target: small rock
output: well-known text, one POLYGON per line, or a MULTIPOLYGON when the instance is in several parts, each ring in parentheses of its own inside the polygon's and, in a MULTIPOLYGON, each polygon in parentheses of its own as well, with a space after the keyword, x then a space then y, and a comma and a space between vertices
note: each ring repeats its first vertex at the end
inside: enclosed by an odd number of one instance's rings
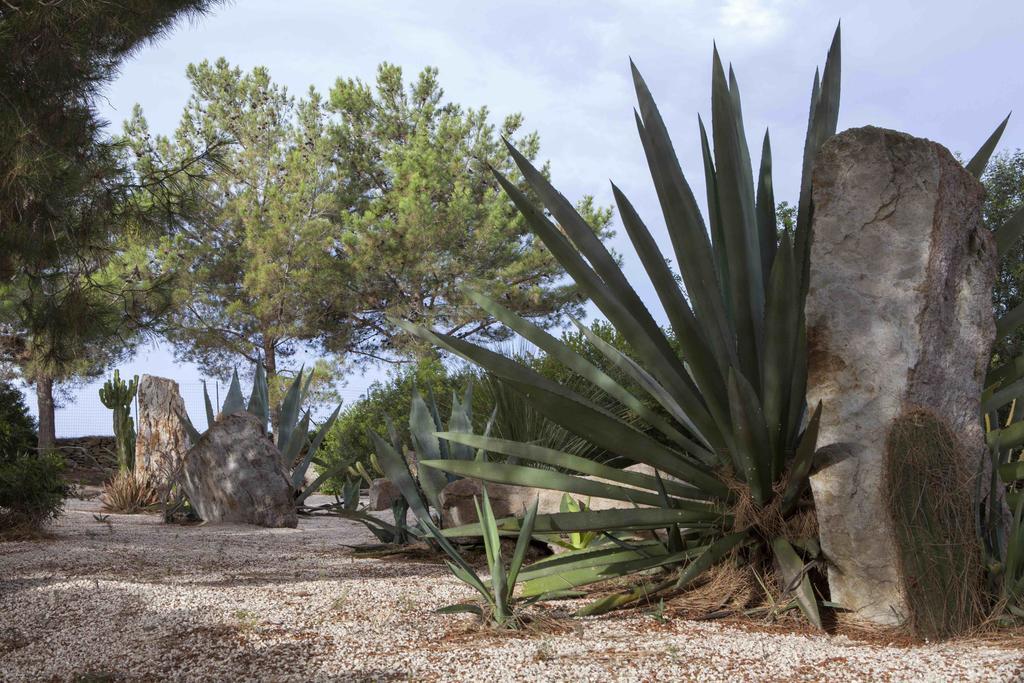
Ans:
POLYGON ((368 506, 370 511, 377 511, 390 510, 393 503, 401 498, 401 493, 397 485, 386 478, 377 478, 372 481, 370 486, 368 495, 369 499, 368 506))

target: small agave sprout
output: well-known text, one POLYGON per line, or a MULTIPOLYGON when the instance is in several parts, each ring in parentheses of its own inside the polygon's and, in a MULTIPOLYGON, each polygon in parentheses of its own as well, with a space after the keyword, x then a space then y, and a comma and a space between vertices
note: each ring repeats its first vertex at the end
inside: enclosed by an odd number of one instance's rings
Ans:
POLYGON ((525 624, 521 609, 535 602, 540 596, 517 600, 514 594, 517 580, 528 551, 538 508, 537 499, 526 512, 519 526, 519 534, 510 562, 506 568, 502 553, 498 526, 485 488, 483 495, 483 504, 474 498, 481 529, 490 576, 488 581, 483 580, 439 529, 428 521, 423 524, 450 558, 447 565, 456 577, 476 590, 483 598, 482 604, 474 603, 458 603, 439 609, 438 614, 473 613, 493 628, 512 629, 520 628, 525 624))

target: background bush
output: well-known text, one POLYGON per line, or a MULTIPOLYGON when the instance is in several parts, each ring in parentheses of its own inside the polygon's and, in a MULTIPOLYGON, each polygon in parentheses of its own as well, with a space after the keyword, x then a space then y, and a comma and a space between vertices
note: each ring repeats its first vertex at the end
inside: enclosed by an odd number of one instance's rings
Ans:
MULTIPOLYGON (((450 412, 452 391, 462 391, 471 374, 467 371, 450 370, 439 360, 432 359, 403 367, 393 373, 387 380, 374 383, 367 391, 367 397, 344 407, 321 445, 320 457, 331 467, 341 464, 352 465, 359 461, 368 466, 373 447, 367 432, 387 433, 386 421, 389 416, 397 428, 402 431, 404 441, 408 441, 408 418, 411 406, 413 385, 418 386, 425 396, 428 390, 433 392, 442 416, 450 412)), ((344 477, 331 479, 322 489, 325 493, 340 493, 344 477)), ((483 405, 478 409, 478 400, 474 398, 474 417, 482 415, 483 405)))
POLYGON ((51 453, 42 455, 21 453, 0 461, 0 533, 22 535, 36 532, 49 522, 57 518, 62 512, 64 499, 68 493, 68 488, 62 476, 64 465, 63 459, 57 454, 51 453))
MULTIPOLYGON (((408 421, 414 384, 426 396, 428 389, 435 395, 442 421, 450 414, 453 392, 463 393, 470 378, 474 380, 473 413, 475 433, 482 433, 495 406, 499 408, 491 436, 538 444, 578 455, 595 455, 593 445, 550 421, 533 408, 529 400, 496 378, 482 373, 476 368, 464 366, 447 367, 437 359, 403 367, 386 380, 370 386, 367 397, 345 407, 322 444, 320 458, 332 467, 337 464, 352 465, 361 461, 366 467, 373 449, 367 430, 387 434, 386 418, 390 417, 408 444, 408 421)), ((587 398, 628 422, 635 421, 635 416, 606 394, 596 389, 559 362, 542 354, 535 355, 527 346, 504 349, 505 355, 519 358, 543 376, 581 392, 587 398)), ((624 385, 630 382, 576 329, 562 334, 562 341, 624 385)), ((589 329, 621 351, 629 353, 628 345, 612 326, 602 321, 595 321, 589 329)), ((331 479, 323 489, 324 493, 340 493, 345 476, 331 479)), ((649 399, 656 409, 661 409, 653 399, 649 399)))
POLYGON ((20 454, 35 451, 37 440, 35 420, 30 414, 21 392, 13 383, 0 380, 0 462, 20 454))

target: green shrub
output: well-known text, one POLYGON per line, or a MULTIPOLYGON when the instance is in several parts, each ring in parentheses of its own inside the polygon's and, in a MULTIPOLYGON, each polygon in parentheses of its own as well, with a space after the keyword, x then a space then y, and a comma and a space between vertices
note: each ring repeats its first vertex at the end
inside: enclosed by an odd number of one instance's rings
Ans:
MULTIPOLYGON (((449 372, 440 361, 430 360, 407 366, 394 373, 385 381, 375 382, 368 390, 367 397, 344 407, 325 439, 320 450, 320 458, 330 470, 337 466, 354 466, 358 461, 368 468, 370 455, 375 451, 369 433, 386 434, 388 416, 401 432, 402 441, 409 442, 408 417, 412 403, 414 385, 426 396, 431 391, 436 399, 439 410, 446 414, 450 411, 452 394, 465 384, 467 373, 449 372)), ((340 493, 345 479, 343 475, 332 479, 321 489, 327 493, 340 493)), ((474 412, 474 416, 486 415, 481 404, 474 412)))
POLYGON ((34 418, 30 415, 21 392, 12 383, 5 381, 0 381, 0 461, 10 458, 17 454, 34 450, 37 444, 36 425, 34 418))
POLYGON ((19 454, 0 461, 0 533, 7 535, 23 535, 35 533, 62 513, 64 499, 68 493, 68 488, 62 476, 64 465, 63 459, 58 454, 19 454))

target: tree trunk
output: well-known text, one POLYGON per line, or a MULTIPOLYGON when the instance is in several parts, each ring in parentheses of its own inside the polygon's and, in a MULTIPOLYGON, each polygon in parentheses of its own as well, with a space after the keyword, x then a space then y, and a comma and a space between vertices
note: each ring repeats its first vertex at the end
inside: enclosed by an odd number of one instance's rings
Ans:
POLYGON ((45 453, 55 449, 55 414, 53 394, 53 378, 46 376, 36 377, 36 384, 37 403, 39 416, 38 423, 38 448, 40 453, 45 453))
MULTIPOLYGON (((271 389, 270 394, 272 394, 276 378, 276 341, 264 335, 264 343, 263 347, 264 355, 264 364, 266 372, 268 385, 271 389)), ((277 407, 278 403, 273 397, 268 397, 270 401, 269 412, 270 412, 271 428, 276 438, 278 428, 279 414, 277 407)))

